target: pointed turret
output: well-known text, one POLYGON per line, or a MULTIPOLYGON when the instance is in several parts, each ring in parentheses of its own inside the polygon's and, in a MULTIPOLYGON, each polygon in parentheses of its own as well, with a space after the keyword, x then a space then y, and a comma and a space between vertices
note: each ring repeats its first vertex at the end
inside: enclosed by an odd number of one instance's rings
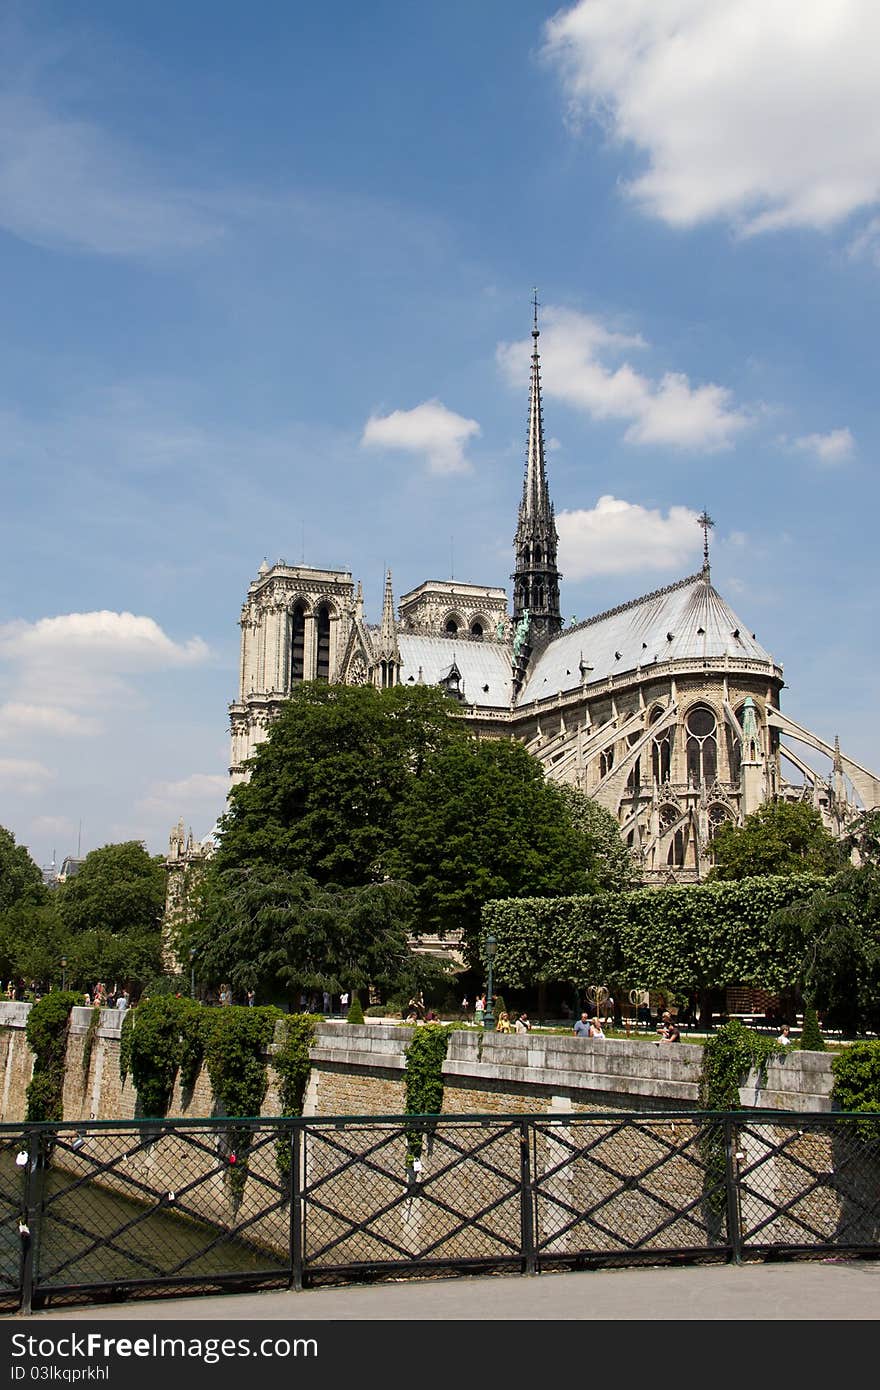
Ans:
POLYGON ((517 625, 527 616, 529 633, 538 639, 549 637, 560 631, 562 626, 559 598, 559 572, 557 566, 557 535, 553 506, 550 500, 546 471, 538 339, 540 335, 537 316, 538 302, 535 294, 526 467, 515 542, 516 566, 514 576, 514 621, 517 625))
POLYGON ((397 637, 391 570, 388 570, 386 576, 381 624, 376 654, 377 658, 374 668, 378 684, 383 688, 391 687, 399 683, 401 659, 397 637))

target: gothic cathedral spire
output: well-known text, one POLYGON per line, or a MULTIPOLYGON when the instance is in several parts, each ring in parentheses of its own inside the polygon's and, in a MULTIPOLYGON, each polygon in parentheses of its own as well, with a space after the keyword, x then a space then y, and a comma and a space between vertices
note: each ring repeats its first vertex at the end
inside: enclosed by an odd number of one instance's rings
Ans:
POLYGON ((557 566, 557 535, 553 506, 550 500, 546 475, 538 340, 537 291, 534 300, 533 341, 529 409, 527 454, 523 491, 515 540, 516 568, 514 575, 514 622, 518 624, 528 611, 530 637, 550 637, 561 629, 559 590, 560 575, 557 566))

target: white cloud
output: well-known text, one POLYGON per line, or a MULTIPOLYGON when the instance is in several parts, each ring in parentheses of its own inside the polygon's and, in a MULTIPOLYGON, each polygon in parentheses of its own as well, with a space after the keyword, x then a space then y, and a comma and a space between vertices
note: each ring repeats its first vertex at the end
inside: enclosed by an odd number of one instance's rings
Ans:
POLYGON ((0 656, 5 651, 27 661, 53 662, 62 657, 66 660, 81 658, 108 664, 113 668, 126 671, 192 664, 203 660, 207 654, 206 644, 198 636, 182 644, 174 643, 152 618, 108 610, 74 613, 41 619, 34 623, 14 622, 0 627, 0 656))
POLYGON ((33 704, 11 701, 0 705, 0 726, 10 729, 30 730, 36 733, 67 735, 88 735, 97 733, 101 729, 98 721, 61 706, 33 704))
POLYGON ((588 116, 601 121, 614 139, 630 143, 647 158, 647 168, 629 183, 628 192, 648 212, 677 227, 723 217, 748 234, 792 225, 826 229, 880 201, 880 88, 875 71, 880 42, 880 9, 875 0, 837 0, 815 3, 791 0, 583 0, 553 17, 546 25, 544 53, 560 72, 571 115, 577 122, 588 116))
POLYGON ((846 462, 854 456, 856 445, 856 440, 847 426, 824 434, 814 433, 794 439, 794 447, 800 451, 811 454, 819 463, 828 466, 836 466, 846 462))
POLYGON ((433 398, 408 411, 397 410, 386 416, 371 415, 364 429, 361 441, 362 446, 394 449, 426 456, 430 472, 438 474, 455 474, 469 471, 470 465, 464 452, 469 439, 479 436, 481 430, 477 422, 452 412, 439 400, 433 398))
MULTIPOLYGON (((715 384, 692 386, 684 373, 665 372, 657 381, 642 375, 627 362, 614 362, 625 348, 645 348, 642 338, 609 331, 599 320, 571 309, 547 308, 540 340, 544 394, 583 410, 596 419, 617 419, 629 422, 624 437, 629 444, 666 445, 710 451, 729 447, 735 436, 750 422, 745 412, 731 405, 731 391, 715 384)), ((519 387, 527 380, 531 347, 529 340, 499 344, 496 357, 507 378, 519 387)))
POLYGON ((191 194, 175 191, 152 174, 136 153, 93 123, 55 113, 35 95, 7 91, 0 94, 0 225, 18 237, 42 246, 124 256, 138 256, 199 247, 222 233, 218 221, 191 194))
POLYGON ((688 563, 701 552, 702 540, 696 513, 682 506, 671 506, 665 517, 660 510, 653 510, 604 494, 592 510, 564 511, 557 516, 560 568, 568 580, 576 581, 591 575, 622 573, 649 570, 671 570, 688 563))
POLYGON ((43 792, 54 775, 52 771, 38 760, 19 758, 0 758, 0 777, 6 785, 8 790, 24 796, 37 795, 43 792))
POLYGON ((230 785, 229 777, 225 775, 200 773, 193 773, 181 779, 153 783, 148 789, 146 796, 137 803, 136 809, 144 814, 170 821, 183 815, 185 820, 192 818, 200 825, 206 820, 207 813, 212 812, 212 820, 224 809, 230 785))
POLYGON ((137 690, 129 678, 157 671, 191 666, 205 660, 209 650, 198 636, 180 644, 171 639, 152 618, 105 610, 44 618, 33 622, 17 621, 0 626, 0 689, 6 685, 8 697, 0 708, 0 736, 27 731, 42 735, 93 735, 100 732, 106 712, 129 701, 137 690))

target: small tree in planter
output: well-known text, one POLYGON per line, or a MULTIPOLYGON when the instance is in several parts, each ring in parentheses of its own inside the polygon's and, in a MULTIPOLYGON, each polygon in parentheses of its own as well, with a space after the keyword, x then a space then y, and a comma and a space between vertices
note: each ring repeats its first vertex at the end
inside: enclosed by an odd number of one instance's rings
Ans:
POLYGON ((347 1022, 351 1024, 364 1024, 365 1020, 362 1006, 358 996, 354 994, 347 1016, 347 1022))

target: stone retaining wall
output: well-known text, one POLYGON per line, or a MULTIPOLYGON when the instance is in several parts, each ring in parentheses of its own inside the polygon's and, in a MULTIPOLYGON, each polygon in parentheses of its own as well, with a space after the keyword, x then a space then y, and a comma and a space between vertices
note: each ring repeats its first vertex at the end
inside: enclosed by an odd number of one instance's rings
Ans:
MULTIPOLYGON (((444 1113, 534 1113, 604 1109, 649 1111, 696 1108, 703 1048, 690 1043, 666 1044, 630 1039, 589 1040, 560 1034, 505 1035, 457 1029, 451 1033, 444 1069, 444 1113)), ((319 1024, 312 1049, 312 1072, 303 1110, 306 1115, 396 1115, 405 1111, 405 1051, 414 1029, 386 1023, 350 1025, 342 1021, 319 1024)), ((86 1073, 82 1066, 83 1049, 93 1010, 79 1006, 72 1011, 64 1093, 64 1118, 71 1120, 129 1119, 137 1117, 137 1097, 129 1077, 123 1085, 119 1073, 119 1040, 122 1018, 115 1010, 102 1010, 86 1073)), ((770 1062, 763 1086, 754 1072, 739 1093, 744 1108, 819 1111, 831 1110, 831 1056, 797 1051, 770 1062)), ((24 1033, 29 1005, 2 1000, 0 1004, 0 1121, 22 1121, 33 1061, 24 1033)), ((192 1118, 212 1116, 215 1105, 205 1067, 185 1107, 177 1084, 168 1113, 192 1118)), ((263 1111, 267 1117, 281 1112, 269 1050, 269 1085, 263 1111)))

